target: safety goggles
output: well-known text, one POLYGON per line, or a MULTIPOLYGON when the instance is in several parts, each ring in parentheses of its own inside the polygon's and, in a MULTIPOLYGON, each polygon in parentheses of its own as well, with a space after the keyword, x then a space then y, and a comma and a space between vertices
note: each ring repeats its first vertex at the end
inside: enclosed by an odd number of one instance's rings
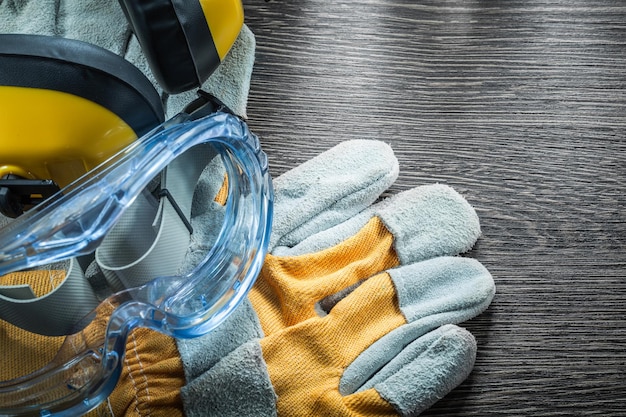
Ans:
POLYGON ((79 415, 93 408, 106 398, 114 388, 120 375, 128 335, 134 328, 145 327, 171 336, 186 338, 199 336, 218 326, 244 298, 260 271, 267 248, 271 226, 273 193, 266 160, 256 137, 240 119, 225 112, 218 111, 210 114, 181 114, 162 124, 38 205, 0 229, 0 322, 4 327, 0 332, 3 361, 0 372, 0 415, 79 415), (13 362, 23 355, 32 355, 32 370, 15 373, 13 362))

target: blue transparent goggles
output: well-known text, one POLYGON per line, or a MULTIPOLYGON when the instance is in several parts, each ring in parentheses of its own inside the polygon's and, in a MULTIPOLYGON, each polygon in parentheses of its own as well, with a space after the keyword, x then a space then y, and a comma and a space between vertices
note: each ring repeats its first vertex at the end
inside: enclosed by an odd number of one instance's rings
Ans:
POLYGON ((256 137, 240 119, 228 113, 218 111, 204 116, 179 115, 161 125, 37 206, 0 229, 0 322, 6 326, 0 334, 3 376, 0 380, 0 415, 78 415, 95 407, 111 393, 119 378, 128 335, 134 328, 145 327, 176 337, 188 338, 203 335, 220 324, 246 296, 261 269, 267 249, 271 227, 273 193, 266 158, 256 137), (18 340, 7 329, 33 338, 60 340, 58 348, 49 359, 42 354, 36 369, 11 375, 16 356, 23 354, 25 339, 18 340), (35 290, 44 284, 50 287, 44 295, 35 290))

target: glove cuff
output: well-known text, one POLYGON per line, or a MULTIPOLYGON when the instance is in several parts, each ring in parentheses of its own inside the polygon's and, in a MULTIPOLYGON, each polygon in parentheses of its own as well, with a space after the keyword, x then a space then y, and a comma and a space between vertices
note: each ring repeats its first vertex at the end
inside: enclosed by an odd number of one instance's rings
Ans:
POLYGON ((206 335, 198 338, 188 339, 177 339, 177 346, 182 361, 187 382, 191 383, 218 363, 221 359, 229 354, 241 345, 253 339, 259 339, 264 336, 258 319, 247 297, 222 324, 206 335))
POLYGON ((277 416, 276 407, 276 395, 271 383, 260 345, 257 341, 251 341, 242 345, 229 355, 225 357, 212 368, 181 389, 181 395, 187 417, 203 417, 207 415, 218 415, 222 417, 256 416, 261 417, 272 417, 277 416))

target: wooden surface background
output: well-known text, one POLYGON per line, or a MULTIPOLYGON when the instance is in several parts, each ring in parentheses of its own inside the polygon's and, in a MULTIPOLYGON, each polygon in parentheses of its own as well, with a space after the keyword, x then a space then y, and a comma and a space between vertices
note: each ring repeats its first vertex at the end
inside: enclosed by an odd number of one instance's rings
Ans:
POLYGON ((626 3, 622 0, 500 0, 393 0, 302 0, 280 1, 244 0, 246 21, 257 37, 257 54, 248 107, 249 123, 261 138, 275 176, 340 142, 354 138, 375 138, 391 143, 401 163, 401 175, 389 193, 435 182, 449 183, 476 206, 484 234, 470 255, 481 261, 494 275, 498 293, 487 312, 463 325, 477 337, 479 349, 474 371, 466 381, 424 415, 476 416, 519 415, 548 416, 575 415, 626 416, 626 213, 626 3))

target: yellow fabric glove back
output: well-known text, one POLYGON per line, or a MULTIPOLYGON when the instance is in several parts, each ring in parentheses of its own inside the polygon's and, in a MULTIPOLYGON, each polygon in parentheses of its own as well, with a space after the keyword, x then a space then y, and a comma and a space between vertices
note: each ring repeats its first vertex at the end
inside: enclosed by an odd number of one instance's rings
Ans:
POLYGON ((313 317, 318 317, 316 310, 316 303, 373 274, 399 265, 399 261, 392 247, 393 237, 378 218, 373 218, 358 234, 339 245, 316 254, 291 257, 267 256, 263 271, 249 296, 260 320, 265 335, 272 334, 313 317))
POLYGON ((377 416, 396 415, 392 407, 373 390, 345 399, 339 394, 338 386, 343 370, 368 346, 395 328, 406 323, 394 299, 393 285, 388 276, 383 274, 371 278, 358 290, 365 295, 354 294, 332 309, 332 315, 321 318, 315 310, 315 303, 359 281, 365 276, 396 266, 399 262, 392 248, 393 237, 378 219, 374 217, 358 234, 339 245, 314 255, 305 255, 287 258, 268 256, 263 273, 250 296, 265 333, 273 335, 260 341, 271 381, 276 392, 278 415, 321 415, 332 410, 333 415, 370 415, 377 416))

